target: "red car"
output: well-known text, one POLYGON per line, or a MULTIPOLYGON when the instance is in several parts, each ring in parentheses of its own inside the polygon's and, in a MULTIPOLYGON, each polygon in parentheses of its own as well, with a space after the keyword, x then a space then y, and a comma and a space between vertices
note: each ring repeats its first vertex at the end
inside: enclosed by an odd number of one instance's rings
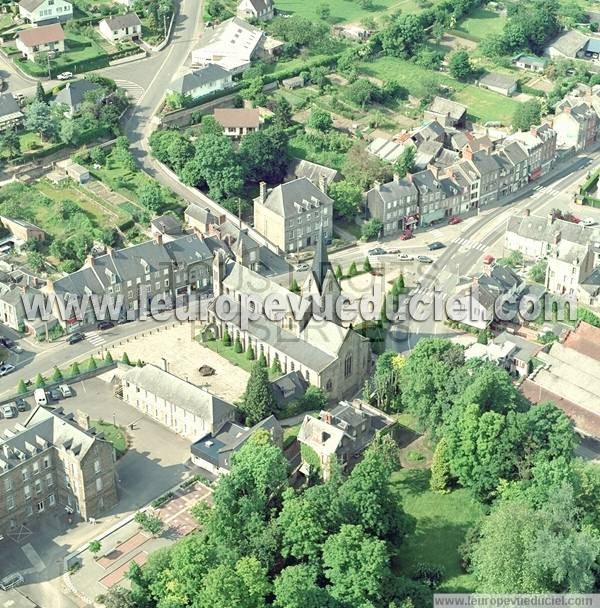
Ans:
POLYGON ((400 240, 404 241, 407 240, 411 239, 413 236, 413 234, 411 230, 405 230, 400 236, 400 240))
POLYGON ((456 216, 451 216, 448 221, 449 226, 450 225, 454 225, 458 224, 462 221, 460 217, 456 216))

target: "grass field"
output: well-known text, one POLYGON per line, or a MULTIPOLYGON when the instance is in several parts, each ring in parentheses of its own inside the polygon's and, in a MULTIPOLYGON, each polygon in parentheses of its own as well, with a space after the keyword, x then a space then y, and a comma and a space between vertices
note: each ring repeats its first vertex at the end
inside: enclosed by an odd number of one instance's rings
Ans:
POLYGON ((465 32, 470 35, 481 39, 501 32, 507 19, 495 12, 480 8, 476 8, 472 13, 470 17, 463 22, 455 29, 465 32))
POLYGON ((112 443, 117 453, 117 458, 120 458, 124 454, 127 449, 127 439, 124 431, 119 427, 101 420, 96 420, 91 423, 93 427, 95 427, 98 432, 104 433, 106 439, 112 443))
MULTIPOLYGON (((334 23, 345 23, 358 22, 365 17, 372 17, 376 19, 382 15, 382 13, 388 12, 396 8, 405 10, 405 3, 401 0, 374 0, 373 10, 369 10, 363 9, 356 0, 329 0, 326 4, 331 8, 331 16, 329 20, 334 23)), ((292 13, 306 17, 312 20, 318 19, 318 8, 321 3, 314 0, 276 0, 276 7, 279 12, 292 13)))
POLYGON ((448 494, 438 494, 429 490, 429 471, 401 469, 392 476, 391 482, 394 489, 402 499, 405 511, 416 520, 416 528, 405 540, 399 553, 401 571, 410 575, 419 563, 441 566, 445 574, 440 590, 446 592, 470 592, 474 590, 474 578, 462 570, 458 548, 463 542, 467 531, 484 513, 483 508, 467 490, 457 490, 448 494))
POLYGON ((467 106, 469 115, 478 121, 482 122, 493 121, 498 121, 505 125, 510 125, 516 109, 520 106, 520 102, 474 85, 470 85, 453 95, 452 99, 467 106))

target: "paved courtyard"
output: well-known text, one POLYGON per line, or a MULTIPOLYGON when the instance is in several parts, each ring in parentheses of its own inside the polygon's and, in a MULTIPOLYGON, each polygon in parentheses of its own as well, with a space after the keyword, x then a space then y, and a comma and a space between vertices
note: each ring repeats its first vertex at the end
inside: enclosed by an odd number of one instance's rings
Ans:
POLYGON ((87 549, 73 559, 80 564, 80 568, 70 576, 70 580, 77 593, 91 600, 117 585, 128 587, 129 583, 126 578, 126 574, 133 562, 143 566, 150 554, 158 549, 168 546, 180 538, 191 533, 198 527, 198 523, 190 513, 191 509, 199 500, 210 500, 210 489, 198 482, 190 486, 177 490, 174 494, 173 498, 159 508, 149 510, 161 518, 164 524, 164 532, 158 537, 152 537, 140 531, 138 524, 131 520, 100 539, 101 545, 100 557, 94 557, 87 549))
POLYGON ((145 335, 130 339, 111 349, 111 353, 115 360, 122 357, 123 352, 127 352, 129 358, 133 363, 139 359, 163 367, 163 358, 166 359, 170 372, 197 385, 206 387, 214 394, 231 402, 239 400, 245 390, 249 374, 209 349, 205 348, 194 339, 200 331, 200 323, 187 322, 163 329, 150 331, 145 335), (203 365, 208 365, 216 370, 214 376, 202 377, 197 369, 203 365))

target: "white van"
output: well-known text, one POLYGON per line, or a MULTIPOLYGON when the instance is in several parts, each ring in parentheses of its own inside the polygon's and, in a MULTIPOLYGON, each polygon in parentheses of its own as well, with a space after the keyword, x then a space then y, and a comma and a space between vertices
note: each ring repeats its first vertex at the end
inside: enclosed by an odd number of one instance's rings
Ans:
POLYGON ((36 404, 42 406, 46 406, 47 404, 47 398, 45 390, 43 388, 39 388, 34 391, 34 397, 36 404))

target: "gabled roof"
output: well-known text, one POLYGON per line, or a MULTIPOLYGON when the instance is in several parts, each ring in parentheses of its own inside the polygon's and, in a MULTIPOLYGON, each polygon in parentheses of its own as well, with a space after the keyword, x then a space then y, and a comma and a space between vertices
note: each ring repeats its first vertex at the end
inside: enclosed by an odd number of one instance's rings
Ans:
MULTIPOLYGON (((245 2, 250 3, 256 12, 259 13, 265 10, 270 10, 273 6, 273 0, 245 0, 245 2)), ((242 2, 238 3, 241 4, 242 2)))
POLYGON ((497 73, 491 73, 487 74, 480 79, 480 83, 486 86, 491 86, 499 88, 509 89, 516 85, 517 81, 514 77, 508 75, 497 73))
POLYGON ((151 225, 162 234, 173 235, 182 235, 182 228, 181 223, 178 218, 170 214, 165 214, 151 220, 151 225))
MULTIPOLYGON (((18 5, 29 12, 33 12, 48 0, 21 0, 18 5)), ((67 3, 71 4, 70 0, 63 0, 67 3)))
POLYGON ((564 56, 575 58, 578 52, 582 50, 588 41, 589 37, 575 29, 573 29, 561 34, 551 42, 549 43, 548 48, 553 48, 564 56))
POLYGON ((0 118, 7 119, 12 117, 17 118, 23 115, 19 105, 15 98, 11 92, 7 92, 0 94, 0 118))
POLYGON ((325 204, 332 204, 333 200, 308 179, 305 177, 281 184, 272 190, 267 196, 263 204, 267 208, 273 211, 283 217, 294 216, 298 214, 300 209, 308 211, 314 208, 318 208, 325 204))
POLYGON ((125 28, 132 27, 137 27, 142 25, 140 20, 136 13, 126 13, 128 14, 108 17, 102 20, 109 27, 112 32, 117 31, 125 28))
POLYGON ((467 111, 467 107, 461 104, 439 96, 435 96, 428 109, 430 112, 444 116, 449 116, 456 121, 462 120, 467 111))
POLYGON ((258 129, 260 125, 260 113, 258 109, 254 108, 216 108, 214 111, 214 118, 219 124, 225 128, 251 128, 258 129))
POLYGON ((123 382, 131 383, 168 402, 174 404, 212 424, 228 417, 235 407, 217 396, 210 393, 205 389, 192 384, 153 365, 147 364, 142 367, 134 367, 123 375, 123 382))
POLYGON ((64 88, 58 92, 54 100, 57 103, 65 104, 71 108, 75 108, 85 101, 86 95, 91 91, 95 91, 102 88, 99 84, 90 81, 86 79, 81 79, 72 82, 68 82, 64 88))
POLYGON ((196 89, 212 83, 221 81, 230 77, 231 73, 224 68, 216 64, 211 63, 200 69, 189 72, 174 80, 168 85, 168 90, 185 95, 196 89))
POLYGON ((399 178, 387 183, 375 187, 368 191, 367 196, 370 200, 374 197, 378 198, 385 203, 385 202, 404 199, 408 196, 417 196, 417 189, 413 183, 406 178, 399 178))
POLYGON ((328 185, 334 181, 338 175, 338 171, 332 168, 302 159, 293 159, 290 165, 290 173, 297 178, 305 177, 309 179, 314 183, 318 185, 321 177, 325 179, 326 184, 328 185))
POLYGON ((205 29, 196 51, 201 53, 223 58, 232 57, 249 61, 263 36, 263 31, 241 19, 233 17, 212 28, 205 29))
POLYGON ((65 41, 65 34, 62 27, 59 23, 55 23, 49 25, 30 28, 19 32, 18 39, 29 48, 36 46, 47 44, 51 42, 65 41))

